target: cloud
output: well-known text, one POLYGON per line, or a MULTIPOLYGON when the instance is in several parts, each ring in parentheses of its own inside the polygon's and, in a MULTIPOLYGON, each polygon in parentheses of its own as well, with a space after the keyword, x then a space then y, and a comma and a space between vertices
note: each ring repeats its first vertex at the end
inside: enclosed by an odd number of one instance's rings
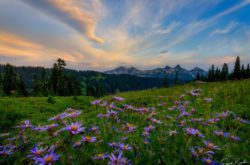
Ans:
POLYGON ((9 33, 4 32, 0 32, 0 42, 2 46, 4 45, 8 45, 10 46, 26 48, 37 49, 41 49, 42 47, 42 45, 36 44, 25 39, 9 33))
POLYGON ((89 39, 97 43, 103 43, 104 39, 100 37, 96 36, 95 31, 97 23, 104 11, 104 9, 101 3, 97 0, 86 1, 68 0, 22 0, 25 2, 39 9, 45 13, 57 19, 67 25, 73 28, 79 32, 86 35, 89 39))
POLYGON ((239 26, 239 24, 235 22, 231 22, 225 27, 220 29, 216 29, 210 33, 212 34, 210 35, 221 34, 226 34, 230 32, 239 26))

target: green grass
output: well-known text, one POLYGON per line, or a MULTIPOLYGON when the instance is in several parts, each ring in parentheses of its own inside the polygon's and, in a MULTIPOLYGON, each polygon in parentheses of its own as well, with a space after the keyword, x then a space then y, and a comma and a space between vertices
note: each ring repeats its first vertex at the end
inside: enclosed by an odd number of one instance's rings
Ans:
MULTIPOLYGON (((125 103, 133 105, 135 107, 155 107, 156 119, 159 119, 164 123, 159 125, 155 124, 156 128, 150 135, 149 144, 145 144, 141 135, 143 129, 151 123, 147 119, 150 113, 140 114, 133 112, 118 112, 119 122, 111 119, 102 119, 96 118, 97 114, 106 112, 105 108, 92 106, 89 102, 95 99, 91 97, 55 97, 55 103, 51 104, 47 102, 47 98, 41 97, 15 98, 4 97, 0 98, 0 132, 16 132, 13 127, 25 119, 30 119, 31 123, 35 125, 41 124, 42 125, 54 122, 48 122, 48 118, 62 112, 69 107, 82 110, 81 115, 76 119, 88 128, 93 125, 97 125, 100 129, 101 133, 97 135, 90 133, 86 133, 87 135, 96 136, 99 142, 94 144, 87 144, 78 150, 71 147, 73 143, 82 136, 71 137, 65 132, 57 137, 53 137, 45 142, 46 145, 50 145, 59 139, 62 149, 55 150, 61 155, 60 162, 64 164, 69 164, 73 161, 76 164, 102 164, 103 162, 94 161, 90 158, 99 153, 109 153, 114 152, 112 148, 107 146, 107 142, 120 141, 123 137, 128 136, 124 143, 132 145, 132 151, 127 151, 123 154, 127 159, 131 160, 133 164, 201 164, 200 158, 196 160, 193 159, 189 150, 192 146, 204 146, 202 138, 192 137, 188 137, 184 134, 183 129, 177 126, 180 121, 200 117, 204 119, 214 117, 210 115, 228 110, 233 112, 238 116, 244 119, 250 120, 250 80, 244 80, 221 83, 192 83, 171 88, 155 89, 122 93, 117 95, 125 98, 125 103), (190 105, 187 106, 187 111, 194 107, 198 110, 190 117, 186 117, 179 119, 175 119, 179 112, 168 110, 183 92, 187 95, 184 100, 190 100, 190 105), (124 123, 130 123, 136 126, 136 132, 126 135, 122 132, 114 132, 115 128, 121 130, 124 123), (185 93, 194 88, 201 88, 203 91, 201 96, 196 99, 185 93), (171 130, 178 130, 178 135, 171 137, 167 134, 171 130), (205 97, 212 97, 212 102, 208 104, 203 103, 205 97), (166 107, 157 107, 160 102, 166 102, 166 107), (158 96, 165 96, 159 101, 158 96), (166 118, 167 114, 173 118, 171 119, 166 118)), ((206 136, 205 139, 210 140, 223 149, 216 152, 212 159, 220 162, 237 164, 244 161, 250 162, 250 133, 249 124, 242 124, 234 120, 232 114, 230 117, 208 127, 191 122, 187 123, 186 127, 192 127, 196 128, 206 136), (212 131, 221 129, 241 138, 241 142, 233 142, 226 138, 217 138, 212 131)), ((24 158, 28 153, 28 149, 22 153, 14 154, 8 158, 2 159, 2 162, 12 164, 26 164, 31 161, 24 158)), ((39 134, 28 131, 28 136, 31 140, 26 147, 30 149, 36 142, 41 141, 49 135, 43 134, 39 134)), ((103 99, 111 102, 113 96, 105 96, 103 99)), ((116 103, 116 105, 121 107, 121 103, 116 103)), ((5 141, 0 141, 0 144, 5 141)))

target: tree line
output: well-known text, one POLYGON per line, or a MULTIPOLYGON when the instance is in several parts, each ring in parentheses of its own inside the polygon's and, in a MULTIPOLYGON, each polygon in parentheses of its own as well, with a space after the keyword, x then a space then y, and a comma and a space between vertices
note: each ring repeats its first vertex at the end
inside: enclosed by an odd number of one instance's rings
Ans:
POLYGON ((209 82, 219 81, 236 80, 245 79, 250 78, 250 64, 247 64, 246 68, 244 64, 241 65, 240 62, 240 58, 238 55, 235 61, 234 68, 232 71, 233 72, 229 72, 228 64, 226 63, 223 64, 221 69, 218 68, 213 65, 209 68, 208 74, 206 76, 202 75, 199 75, 199 73, 197 73, 196 80, 208 81, 209 82))
POLYGON ((59 58, 56 63, 55 62, 52 69, 52 73, 48 75, 48 74, 45 69, 46 68, 42 68, 41 73, 37 75, 34 76, 32 84, 32 92, 28 92, 28 91, 23 80, 22 76, 16 73, 13 66, 9 64, 5 65, 2 75, 0 72, 0 87, 2 88, 3 94, 9 96, 9 95, 20 96, 28 96, 28 94, 35 96, 43 96, 54 95, 63 96, 80 95, 82 94, 82 90, 80 81, 77 80, 75 76, 69 75, 65 73, 65 68, 66 64, 65 61, 59 58))

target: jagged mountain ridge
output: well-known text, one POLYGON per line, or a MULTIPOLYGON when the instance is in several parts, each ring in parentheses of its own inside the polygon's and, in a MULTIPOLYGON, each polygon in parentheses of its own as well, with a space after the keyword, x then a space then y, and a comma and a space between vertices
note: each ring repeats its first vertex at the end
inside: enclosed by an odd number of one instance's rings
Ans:
POLYGON ((164 78, 166 77, 170 79, 174 79, 177 73, 180 80, 192 80, 196 78, 197 74, 205 76, 207 75, 207 72, 202 69, 198 67, 195 67, 191 70, 187 70, 183 68, 179 65, 177 65, 174 67, 167 66, 163 68, 159 68, 148 70, 140 70, 134 67, 127 67, 121 66, 116 68, 112 70, 105 71, 104 73, 109 74, 117 74, 115 75, 123 74, 127 74, 140 77, 145 77, 160 78, 164 78))

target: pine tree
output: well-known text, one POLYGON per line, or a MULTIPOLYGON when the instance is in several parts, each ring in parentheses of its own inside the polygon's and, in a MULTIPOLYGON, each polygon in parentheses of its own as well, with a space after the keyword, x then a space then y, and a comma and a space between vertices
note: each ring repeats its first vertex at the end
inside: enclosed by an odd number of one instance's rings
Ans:
POLYGON ((201 79, 199 71, 198 73, 197 71, 196 80, 200 80, 201 79))
POLYGON ((240 79, 241 78, 240 65, 240 58, 241 57, 237 56, 235 63, 233 74, 233 77, 236 79, 240 79))
POLYGON ((222 68, 221 75, 221 79, 224 81, 228 80, 228 64, 224 63, 222 68))
POLYGON ((241 72, 240 70, 241 76, 239 77, 244 78, 245 78, 246 73, 245 75, 245 73, 246 71, 244 67, 244 63, 241 68, 241 72))
POLYGON ((0 87, 1 87, 3 79, 2 77, 2 73, 0 71, 0 87))
POLYGON ((248 78, 250 78, 250 64, 247 65, 246 76, 248 78))
POLYGON ((166 76, 163 80, 163 84, 162 87, 164 88, 168 88, 169 86, 168 82, 168 78, 166 76))
POLYGON ((23 77, 20 77, 19 84, 19 92, 21 96, 28 96, 28 92, 27 92, 25 84, 22 78, 23 77))
POLYGON ((208 81, 215 81, 215 74, 214 65, 212 65, 209 70, 208 75, 208 81))
POLYGON ((174 82, 175 85, 178 85, 179 83, 179 78, 178 74, 180 73, 176 72, 174 82))
POLYGON ((52 73, 50 77, 50 85, 53 93, 56 95, 58 94, 58 66, 55 62, 52 69, 52 73))
POLYGON ((14 70, 13 66, 7 63, 5 66, 4 71, 3 86, 4 93, 7 95, 10 95, 13 91, 17 90, 17 76, 14 70))
POLYGON ((215 72, 214 79, 216 81, 220 81, 221 79, 221 73, 218 67, 217 67, 215 72))

